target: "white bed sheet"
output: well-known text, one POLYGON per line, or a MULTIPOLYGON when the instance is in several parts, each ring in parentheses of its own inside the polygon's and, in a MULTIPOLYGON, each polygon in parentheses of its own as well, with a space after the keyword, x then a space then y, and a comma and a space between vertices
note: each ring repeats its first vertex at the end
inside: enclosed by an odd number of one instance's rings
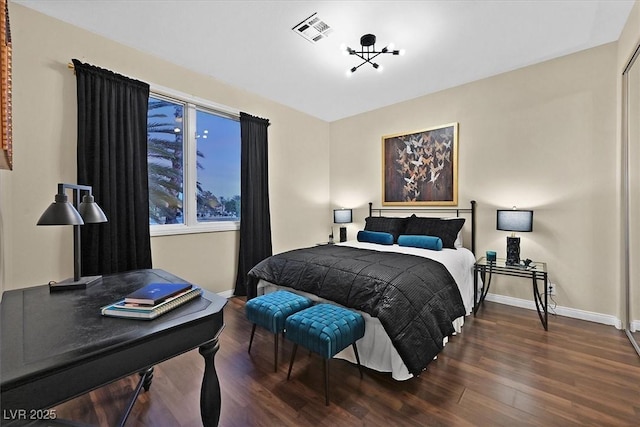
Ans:
MULTIPOLYGON (((394 245, 383 245, 354 241, 349 241, 338 244, 352 247, 390 252, 398 252, 421 256, 435 260, 443 264, 449 271, 459 287, 467 315, 473 311, 473 266, 475 262, 475 256, 467 248, 445 249, 438 251, 394 245)), ((393 378, 397 380, 406 380, 414 377, 409 372, 379 320, 361 311, 365 321, 365 335, 357 343, 358 350, 361 364, 369 368, 382 372, 391 372, 393 378)), ((317 302, 329 302, 335 304, 335 302, 325 300, 317 296, 286 287, 278 286, 261 279, 258 285, 258 295, 266 294, 282 288, 305 296, 317 302)), ((356 359, 351 346, 334 356, 355 363, 356 359)), ((456 333, 460 333, 464 322, 464 316, 454 320, 454 326, 456 333)), ((448 341, 446 337, 443 345, 448 341)))

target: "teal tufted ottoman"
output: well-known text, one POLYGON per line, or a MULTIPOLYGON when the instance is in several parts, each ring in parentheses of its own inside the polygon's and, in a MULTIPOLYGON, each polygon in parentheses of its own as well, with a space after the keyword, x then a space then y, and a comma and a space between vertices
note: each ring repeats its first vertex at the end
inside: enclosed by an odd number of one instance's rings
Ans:
POLYGON ((329 360, 336 354, 352 344, 362 379, 362 372, 356 345, 356 341, 364 336, 365 327, 363 317, 354 311, 330 304, 318 304, 289 316, 285 321, 286 338, 294 343, 287 379, 289 380, 298 345, 302 346, 318 354, 324 358, 325 404, 329 406, 329 360))
POLYGON ((312 301, 307 298, 288 291, 278 291, 250 299, 245 305, 245 312, 247 317, 253 324, 248 352, 250 353, 253 340, 257 324, 274 334, 274 372, 277 372, 278 338, 279 333, 284 332, 285 326, 285 321, 288 316, 296 312, 309 307, 312 305, 312 301))

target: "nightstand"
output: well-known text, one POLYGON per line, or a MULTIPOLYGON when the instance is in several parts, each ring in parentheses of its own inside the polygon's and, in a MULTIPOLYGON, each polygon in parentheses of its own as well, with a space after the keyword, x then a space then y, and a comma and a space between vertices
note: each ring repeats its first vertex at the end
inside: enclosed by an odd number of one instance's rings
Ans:
POLYGON ((533 297, 537 312, 544 329, 548 331, 548 296, 546 290, 546 285, 548 278, 547 263, 534 261, 527 267, 520 265, 507 265, 505 259, 499 258, 495 261, 488 261, 485 257, 481 257, 474 265, 474 317, 479 307, 483 303, 491 283, 492 274, 529 278, 532 282, 533 297), (482 281, 479 298, 478 297, 478 274, 482 281), (541 281, 543 285, 543 291, 541 295, 538 285, 538 281, 541 281))

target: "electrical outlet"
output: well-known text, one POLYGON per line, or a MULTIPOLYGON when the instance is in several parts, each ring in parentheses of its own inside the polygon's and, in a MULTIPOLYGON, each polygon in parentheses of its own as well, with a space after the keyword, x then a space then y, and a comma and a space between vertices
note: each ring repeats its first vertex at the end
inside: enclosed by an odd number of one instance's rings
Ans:
POLYGON ((548 282, 550 283, 547 283, 547 294, 550 295, 556 295, 556 284, 552 283, 548 282))

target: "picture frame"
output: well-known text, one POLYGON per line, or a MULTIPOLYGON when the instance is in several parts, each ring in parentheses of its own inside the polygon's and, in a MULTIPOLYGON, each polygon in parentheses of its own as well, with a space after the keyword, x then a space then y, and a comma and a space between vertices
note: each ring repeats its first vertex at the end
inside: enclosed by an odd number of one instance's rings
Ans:
POLYGON ((8 0, 0 0, 0 106, 0 169, 6 169, 11 170, 13 167, 13 150, 12 127, 11 80, 12 68, 12 50, 9 20, 8 0))
POLYGON ((397 206, 417 206, 421 205, 434 206, 454 206, 458 204, 458 122, 407 133, 382 136, 382 204, 397 206))

